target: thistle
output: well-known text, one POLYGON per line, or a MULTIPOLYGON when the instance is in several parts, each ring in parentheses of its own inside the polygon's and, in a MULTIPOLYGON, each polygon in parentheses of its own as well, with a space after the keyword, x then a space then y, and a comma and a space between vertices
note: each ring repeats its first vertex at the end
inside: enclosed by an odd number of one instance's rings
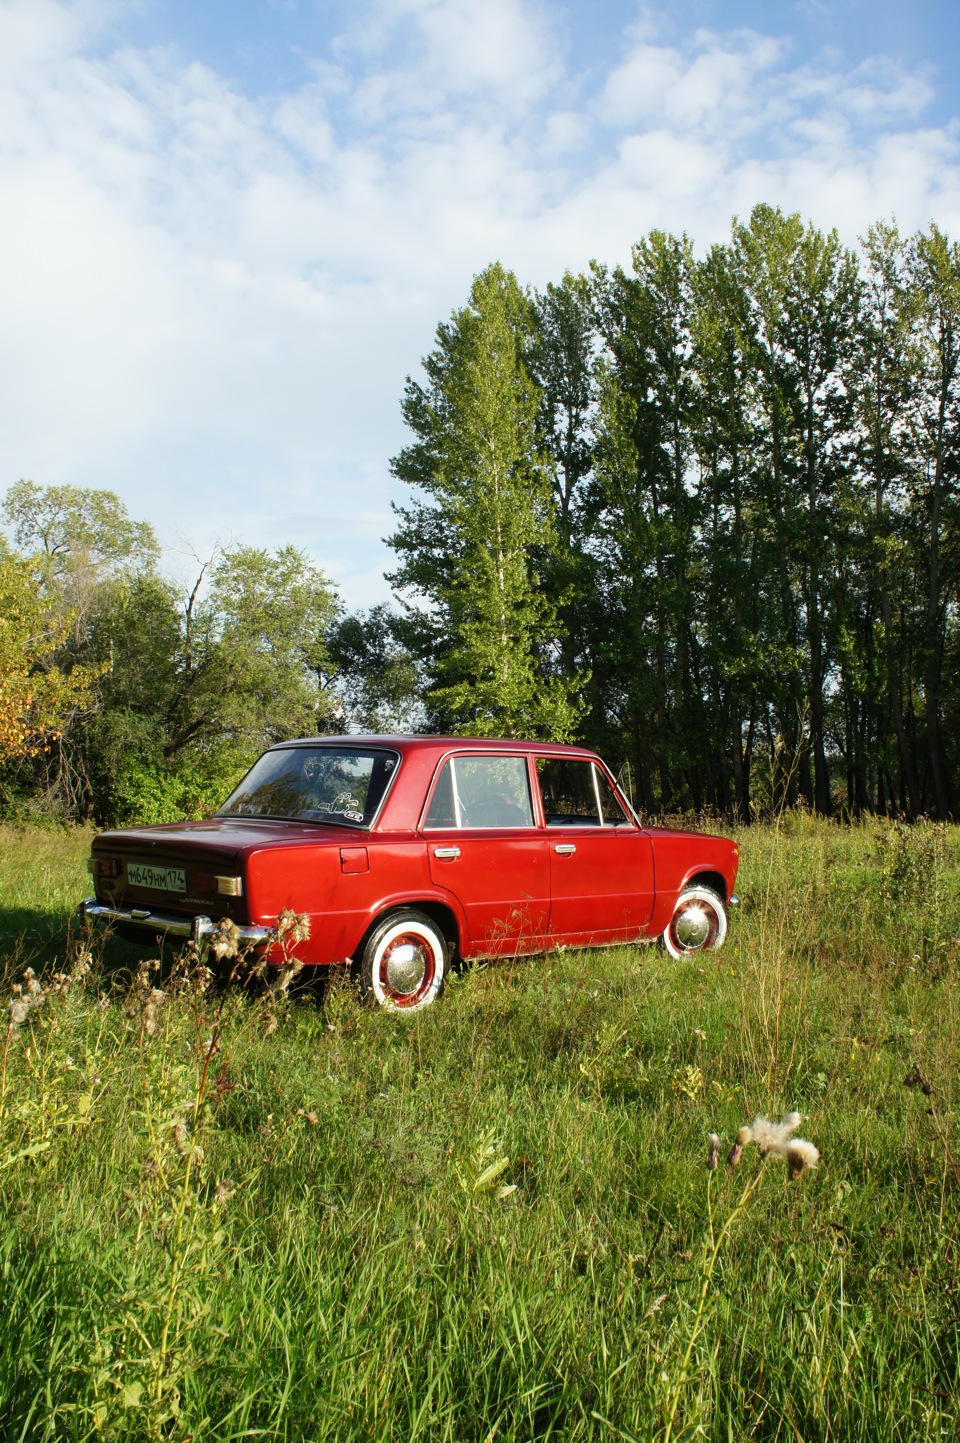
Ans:
POLYGON ((819 1152, 815 1145, 804 1139, 792 1139, 788 1145, 786 1153, 788 1165, 789 1176, 792 1181, 799 1178, 805 1170, 816 1168, 819 1161, 819 1152))
POLYGON ((802 1120, 799 1112, 786 1113, 779 1123, 762 1116, 756 1117, 749 1126, 742 1126, 737 1133, 727 1159, 729 1165, 734 1166, 740 1161, 744 1148, 752 1142, 756 1144, 762 1160, 771 1156, 784 1158, 788 1161, 789 1178, 798 1178, 805 1170, 815 1168, 819 1161, 819 1152, 811 1142, 791 1137, 802 1120))

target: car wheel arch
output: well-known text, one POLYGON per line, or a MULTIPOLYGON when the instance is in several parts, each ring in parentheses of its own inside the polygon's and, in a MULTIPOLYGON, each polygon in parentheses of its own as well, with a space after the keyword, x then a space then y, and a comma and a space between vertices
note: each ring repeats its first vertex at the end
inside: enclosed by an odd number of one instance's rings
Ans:
POLYGON ((414 897, 382 906, 371 919, 351 957, 354 967, 358 967, 370 936, 382 923, 393 915, 414 909, 424 914, 438 926, 444 937, 448 950, 448 959, 452 961, 460 956, 460 930, 456 916, 452 908, 437 900, 414 897))
POLYGON ((692 887, 704 887, 716 893, 725 905, 729 902, 728 890, 726 880, 720 872, 710 869, 700 869, 694 868, 684 879, 677 895, 692 887))

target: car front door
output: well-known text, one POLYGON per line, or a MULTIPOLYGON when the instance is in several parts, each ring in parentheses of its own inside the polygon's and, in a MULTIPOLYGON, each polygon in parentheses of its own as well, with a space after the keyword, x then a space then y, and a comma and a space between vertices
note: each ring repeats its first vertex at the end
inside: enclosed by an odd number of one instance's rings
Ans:
POLYGON ((536 765, 548 838, 551 876, 550 940, 573 946, 640 938, 652 914, 654 901, 654 866, 651 840, 626 813, 601 767, 586 758, 538 757, 536 765))
POLYGON ((534 821, 526 757, 496 753, 481 755, 460 754, 447 758, 438 772, 423 823, 432 881, 458 897, 467 920, 468 937, 463 948, 466 955, 518 955, 540 951, 545 944, 550 910, 551 865, 548 839, 534 821))

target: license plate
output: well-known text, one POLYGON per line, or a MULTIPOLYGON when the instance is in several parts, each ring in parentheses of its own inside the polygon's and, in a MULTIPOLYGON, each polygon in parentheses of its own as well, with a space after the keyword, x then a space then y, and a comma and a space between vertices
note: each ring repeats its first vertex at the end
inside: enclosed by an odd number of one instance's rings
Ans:
POLYGON ((173 867, 163 867, 127 862, 127 880, 129 885, 142 888, 178 893, 186 893, 186 869, 173 867))

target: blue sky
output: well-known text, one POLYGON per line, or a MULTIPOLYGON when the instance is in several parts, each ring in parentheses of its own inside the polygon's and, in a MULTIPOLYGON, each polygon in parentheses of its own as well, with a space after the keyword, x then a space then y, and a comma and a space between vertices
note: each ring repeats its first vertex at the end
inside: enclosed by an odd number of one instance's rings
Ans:
POLYGON ((216 543, 300 544, 327 570, 351 608, 385 598, 391 499, 403 499, 387 463, 405 440, 398 407, 404 379, 430 347, 435 324, 465 299, 472 274, 496 258, 537 286, 591 260, 627 261, 630 244, 653 226, 690 233, 699 249, 727 234, 731 217, 766 199, 855 240, 874 219, 895 217, 908 232, 933 220, 960 236, 960 2, 950 0, 666 0, 661 5, 595 0, 589 5, 500 0, 0 0, 0 490, 19 477, 110 488, 157 527, 172 566, 184 573, 216 543))

